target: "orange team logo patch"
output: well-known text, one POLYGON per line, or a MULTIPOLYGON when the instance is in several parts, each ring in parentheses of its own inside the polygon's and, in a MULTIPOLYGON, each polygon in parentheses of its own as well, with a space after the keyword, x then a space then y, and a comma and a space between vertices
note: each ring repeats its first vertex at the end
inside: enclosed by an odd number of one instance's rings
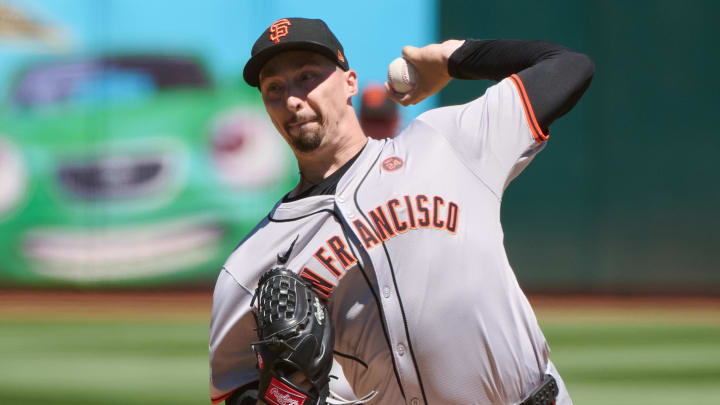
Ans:
POLYGON ((269 28, 270 34, 269 39, 276 43, 279 43, 280 39, 288 35, 289 31, 288 27, 293 24, 286 18, 285 19, 281 19, 273 23, 269 28))
POLYGON ((337 56, 339 61, 344 63, 345 61, 345 59, 343 55, 339 49, 337 52, 337 56))
POLYGON ((402 159, 396 156, 391 157, 387 158, 382 162, 382 168, 387 171, 395 171, 403 167, 404 163, 402 159))

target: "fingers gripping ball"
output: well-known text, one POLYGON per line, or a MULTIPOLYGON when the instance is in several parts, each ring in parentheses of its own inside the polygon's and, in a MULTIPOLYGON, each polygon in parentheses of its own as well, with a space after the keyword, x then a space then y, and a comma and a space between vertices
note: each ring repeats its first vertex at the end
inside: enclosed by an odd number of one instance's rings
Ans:
POLYGON ((260 375, 258 395, 269 405, 325 405, 329 390, 329 375, 332 364, 334 333, 327 309, 322 303, 315 292, 298 276, 288 269, 276 266, 261 277, 251 305, 258 304, 254 311, 259 341, 253 343, 253 348, 256 353, 260 375), (308 385, 301 386, 294 382, 301 376, 308 385))
POLYGON ((394 91, 398 93, 404 94, 412 90, 415 86, 417 82, 417 74, 414 66, 405 59, 401 57, 398 57, 389 64, 388 71, 388 82, 394 91))

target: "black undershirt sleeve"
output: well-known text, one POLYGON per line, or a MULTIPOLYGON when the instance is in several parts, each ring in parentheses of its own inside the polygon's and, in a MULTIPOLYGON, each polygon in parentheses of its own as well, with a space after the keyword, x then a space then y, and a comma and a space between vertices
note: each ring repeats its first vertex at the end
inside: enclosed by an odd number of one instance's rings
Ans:
POLYGON ((452 54, 448 63, 448 72, 455 79, 488 79, 497 81, 516 73, 521 79, 529 98, 537 120, 545 133, 552 122, 566 113, 574 106, 588 87, 594 74, 594 64, 589 57, 556 44, 544 41, 506 40, 477 40, 469 39, 452 54))

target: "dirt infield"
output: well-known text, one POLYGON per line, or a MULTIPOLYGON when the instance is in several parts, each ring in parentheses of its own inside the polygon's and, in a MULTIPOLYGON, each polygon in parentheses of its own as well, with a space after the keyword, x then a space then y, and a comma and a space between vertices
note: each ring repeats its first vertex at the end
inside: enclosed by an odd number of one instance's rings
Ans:
POLYGON ((533 296, 529 298, 539 320, 559 321, 563 322, 568 321, 579 323, 588 322, 635 323, 720 324, 720 298, 714 297, 644 296, 595 296, 579 295, 577 296, 533 296))
MULTIPOLYGON (((209 319, 212 299, 210 291, 185 290, 181 291, 94 291, 20 290, 0 290, 0 318, 9 319, 47 318, 102 319, 147 319, 158 320, 189 319, 209 319)), ((701 322, 720 323, 720 298, 688 297, 629 297, 607 296, 530 296, 531 303, 540 319, 576 320, 580 322, 586 318, 636 322, 671 319, 675 322, 701 322)))

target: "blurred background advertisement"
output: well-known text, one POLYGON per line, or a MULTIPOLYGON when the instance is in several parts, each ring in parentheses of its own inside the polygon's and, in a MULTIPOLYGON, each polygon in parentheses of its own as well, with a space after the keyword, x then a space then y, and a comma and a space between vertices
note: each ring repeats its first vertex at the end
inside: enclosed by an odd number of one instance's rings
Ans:
MULTIPOLYGON (((0 116, 0 284, 22 286, 154 287, 164 285, 210 285, 228 254, 297 180, 297 170, 289 150, 266 117, 258 92, 241 81, 241 70, 255 36, 276 15, 297 12, 279 5, 221 0, 202 2, 80 0, 76 1, 0 1, 0 58, 0 93, 3 107, 0 116)), ((391 59, 404 41, 432 40, 436 27, 415 18, 395 41, 373 49, 355 44, 359 32, 353 27, 338 24, 343 12, 326 18, 352 50, 348 56, 357 70, 382 72, 385 66, 369 56, 378 52, 391 59)), ((368 12, 368 22, 388 18, 381 8, 368 12)), ((420 3, 416 15, 427 15, 431 2, 420 3)))

